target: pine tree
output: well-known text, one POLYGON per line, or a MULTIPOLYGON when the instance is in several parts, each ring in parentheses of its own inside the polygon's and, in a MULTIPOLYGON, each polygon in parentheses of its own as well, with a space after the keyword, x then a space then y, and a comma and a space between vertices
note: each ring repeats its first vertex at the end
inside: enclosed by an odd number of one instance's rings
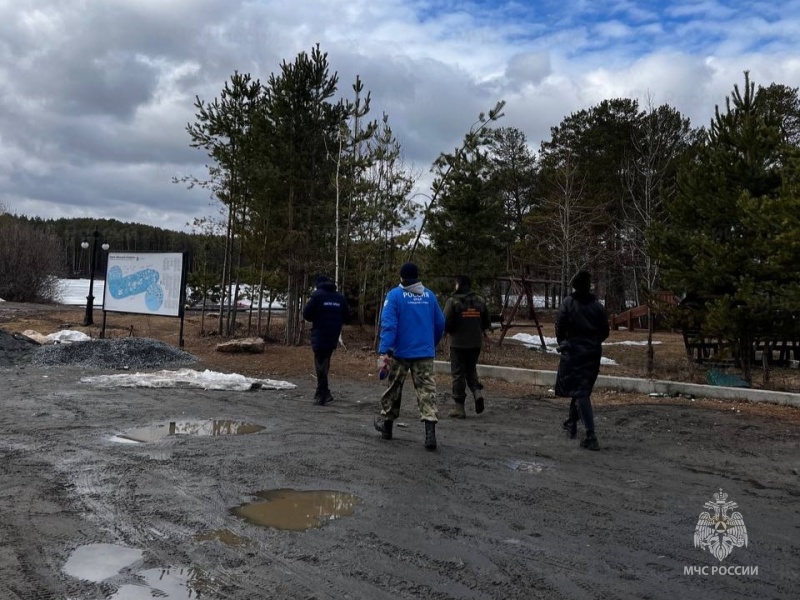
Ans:
MULTIPOLYGON (((778 110, 773 87, 756 89, 746 72, 743 90, 736 85, 723 110, 718 107, 709 129, 691 157, 679 172, 677 197, 667 206, 668 222, 652 231, 653 248, 662 263, 665 282, 672 288, 707 300, 703 323, 706 333, 719 336, 731 343, 741 363, 745 378, 749 379, 752 348, 754 339, 791 335, 787 328, 800 308, 800 209, 798 193, 800 162, 797 144, 793 144, 786 127, 786 113, 778 110)), ((793 90, 793 99, 787 106, 799 107, 797 90, 793 90)))
POLYGON ((438 204, 430 214, 428 233, 431 241, 431 254, 435 261, 435 267, 427 270, 438 275, 452 277, 461 274, 469 275, 474 281, 487 283, 505 269, 505 255, 502 234, 503 201, 498 189, 491 182, 491 164, 485 147, 489 141, 488 135, 476 139, 476 144, 466 141, 461 151, 451 155, 443 155, 437 162, 440 183, 438 204))

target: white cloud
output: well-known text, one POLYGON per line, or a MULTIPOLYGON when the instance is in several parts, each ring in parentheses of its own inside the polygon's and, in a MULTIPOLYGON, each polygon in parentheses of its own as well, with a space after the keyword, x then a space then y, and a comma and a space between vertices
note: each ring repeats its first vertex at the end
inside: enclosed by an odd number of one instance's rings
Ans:
POLYGON ((80 4, 40 0, 0 1, 0 201, 15 212, 46 217, 92 215, 180 228, 195 217, 212 214, 205 191, 188 191, 170 182, 175 175, 204 175, 204 152, 189 148, 185 125, 194 119, 194 97, 212 100, 235 69, 265 81, 285 61, 319 43, 340 76, 340 93, 347 94, 357 73, 372 93, 373 115, 386 111, 409 160, 423 173, 440 152, 453 150, 480 113, 507 99, 503 125, 520 127, 534 147, 567 115, 613 97, 652 97, 657 104, 670 103, 700 125, 705 125, 746 69, 756 83, 800 86, 800 0, 724 2, 675 1, 645 6, 633 1, 543 0, 534 4, 515 2, 436 2, 420 0, 353 0, 344 4, 320 0, 205 0, 113 0, 80 4))

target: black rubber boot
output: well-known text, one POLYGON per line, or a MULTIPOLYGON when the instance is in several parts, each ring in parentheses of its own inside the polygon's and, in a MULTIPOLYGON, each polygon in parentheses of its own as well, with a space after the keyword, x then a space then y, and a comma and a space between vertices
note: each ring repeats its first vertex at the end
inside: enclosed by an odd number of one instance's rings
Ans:
POLYGON ((580 447, 590 450, 596 451, 600 450, 599 444, 597 439, 594 433, 589 433, 580 443, 580 447))
POLYGON ((387 440, 392 440, 393 420, 387 420, 381 416, 377 416, 374 420, 374 425, 375 429, 381 433, 382 439, 387 440))
POLYGON ((482 390, 478 390, 474 392, 475 410, 476 414, 480 414, 484 411, 485 405, 485 399, 483 395, 482 390))
POLYGON ((577 422, 567 419, 562 425, 562 427, 565 431, 567 435, 570 439, 575 439, 577 436, 577 422))
POLYGON ((430 421, 425 421, 425 440, 424 444, 426 449, 431 450, 435 450, 437 446, 435 431, 436 422, 430 421))

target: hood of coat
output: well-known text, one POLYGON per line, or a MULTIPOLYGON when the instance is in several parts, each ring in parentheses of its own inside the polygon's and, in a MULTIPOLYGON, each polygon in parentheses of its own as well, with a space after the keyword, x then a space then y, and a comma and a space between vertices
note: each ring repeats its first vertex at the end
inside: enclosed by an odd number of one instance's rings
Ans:
POLYGON ((465 291, 460 290, 455 292, 450 295, 455 300, 459 301, 463 301, 470 297, 473 297, 477 295, 473 290, 468 289, 465 291))
POLYGON ((418 281, 412 284, 406 285, 399 284, 403 290, 411 293, 417 295, 422 295, 424 292, 424 285, 418 281))
POLYGON ((316 289, 326 292, 336 292, 336 284, 332 280, 328 279, 317 284, 316 289))
POLYGON ((575 291, 570 294, 573 299, 580 303, 585 304, 593 303, 597 299, 592 293, 583 291, 575 291))

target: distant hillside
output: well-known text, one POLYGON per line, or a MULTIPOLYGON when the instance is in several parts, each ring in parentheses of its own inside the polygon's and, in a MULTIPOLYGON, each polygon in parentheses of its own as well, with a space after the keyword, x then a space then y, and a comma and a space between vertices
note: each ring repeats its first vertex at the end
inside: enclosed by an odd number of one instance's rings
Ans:
MULTIPOLYGON (((62 240, 68 272, 66 276, 83 277, 88 275, 90 268, 91 245, 86 251, 80 247, 83 240, 93 243, 93 233, 96 229, 100 232, 99 243, 108 242, 110 252, 188 252, 193 261, 201 257, 207 260, 210 267, 222 263, 223 250, 221 238, 175 231, 138 223, 126 223, 113 219, 68 218, 48 219, 5 214, 4 218, 15 219, 32 227, 55 235, 62 240)), ((97 273, 104 273, 106 268, 105 252, 98 250, 97 273)))

